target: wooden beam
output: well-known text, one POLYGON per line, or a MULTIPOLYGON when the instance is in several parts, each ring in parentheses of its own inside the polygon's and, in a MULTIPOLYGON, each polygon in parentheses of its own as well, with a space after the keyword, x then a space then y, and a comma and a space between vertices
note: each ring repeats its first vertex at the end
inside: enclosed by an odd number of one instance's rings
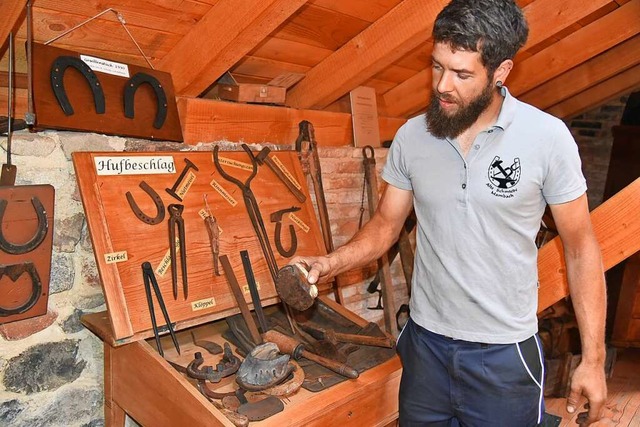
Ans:
POLYGON ((630 39, 570 70, 519 97, 523 101, 531 104, 541 109, 545 109, 585 90, 633 66, 640 64, 640 34, 630 39))
POLYGON ((187 35, 182 38, 168 54, 157 63, 157 67, 172 74, 176 95, 198 96, 259 43, 303 5, 307 0, 220 0, 210 10, 193 28, 187 35))
POLYGON ((3 55, 8 47, 8 34, 13 31, 15 35, 19 21, 26 16, 23 12, 25 12, 26 0, 2 0, 0 3, 0 28, 0 59, 3 55))
POLYGON ((310 70, 305 78, 288 92, 287 105, 298 108, 325 108, 355 87, 359 86, 415 48, 425 41, 432 29, 435 17, 448 2, 444 0, 437 0, 426 2, 422 0, 405 0, 375 22, 331 55, 310 70))
POLYGON ((559 118, 566 119, 590 110, 610 100, 632 91, 640 87, 640 64, 625 71, 580 93, 561 102, 547 109, 547 112, 559 118))
MULTIPOLYGON (((637 214, 640 210, 640 177, 628 186, 598 207, 591 214, 593 228, 600 247, 605 271, 609 269, 640 250, 640 218, 637 214)), ((562 245, 560 238, 556 237, 541 248, 538 255, 539 290, 538 313, 569 295, 562 245)))
POLYGON ((584 27, 522 62, 515 67, 507 82, 510 92, 517 96, 563 73, 614 46, 634 36, 640 32, 640 0, 633 0, 598 20, 584 27))
MULTIPOLYGON (((538 0, 526 6, 523 10, 530 28, 530 33, 527 42, 522 51, 538 44, 548 38, 550 34, 554 34, 570 26, 579 20, 587 16, 610 2, 609 0, 568 0, 561 2, 554 0, 538 0)), ((388 115, 396 117, 404 116, 427 105, 431 90, 431 71, 427 69, 422 71, 384 94, 388 115)))
MULTIPOLYGON (((278 144, 293 144, 298 135, 298 125, 300 121, 307 120, 313 123, 316 137, 319 144, 325 146, 334 146, 353 145, 351 114, 313 110, 303 110, 281 107, 246 104, 195 98, 178 97, 177 101, 183 132, 184 142, 192 144, 205 141, 243 141, 249 143, 257 143, 268 142, 278 144)), ((381 139, 392 139, 396 131, 406 121, 402 119, 379 118, 381 139)))

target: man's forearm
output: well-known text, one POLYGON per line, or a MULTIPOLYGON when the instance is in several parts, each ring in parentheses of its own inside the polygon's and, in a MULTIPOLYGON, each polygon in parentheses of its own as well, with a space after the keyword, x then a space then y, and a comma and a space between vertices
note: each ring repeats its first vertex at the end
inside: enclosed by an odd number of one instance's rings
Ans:
POLYGON ((604 363, 605 353, 604 339, 606 312, 606 290, 600 250, 595 237, 590 237, 578 250, 572 251, 565 248, 565 258, 567 269, 567 274, 571 297, 578 324, 582 346, 582 361, 586 363, 593 363, 600 364, 604 363))

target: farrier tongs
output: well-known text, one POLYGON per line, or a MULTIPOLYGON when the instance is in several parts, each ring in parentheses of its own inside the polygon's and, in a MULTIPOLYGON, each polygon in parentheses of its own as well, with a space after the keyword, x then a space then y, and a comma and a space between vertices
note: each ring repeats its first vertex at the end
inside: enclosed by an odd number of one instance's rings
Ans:
POLYGON ((158 351, 161 356, 164 357, 164 353, 161 345, 151 291, 152 286, 165 321, 168 330, 171 336, 174 345, 178 354, 180 354, 180 348, 162 296, 153 269, 149 261, 142 263, 142 271, 145 290, 151 320, 158 351))

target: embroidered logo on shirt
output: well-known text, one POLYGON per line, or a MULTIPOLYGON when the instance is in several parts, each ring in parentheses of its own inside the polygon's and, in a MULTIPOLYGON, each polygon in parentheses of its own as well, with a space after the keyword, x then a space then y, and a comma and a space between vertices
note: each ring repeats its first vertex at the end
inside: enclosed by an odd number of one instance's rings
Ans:
POLYGON ((499 156, 495 156, 489 166, 488 173, 489 182, 486 184, 490 189, 492 194, 498 197, 509 198, 514 197, 513 193, 517 192, 517 188, 515 188, 520 179, 521 173, 520 158, 514 158, 513 162, 510 165, 505 163, 499 156))

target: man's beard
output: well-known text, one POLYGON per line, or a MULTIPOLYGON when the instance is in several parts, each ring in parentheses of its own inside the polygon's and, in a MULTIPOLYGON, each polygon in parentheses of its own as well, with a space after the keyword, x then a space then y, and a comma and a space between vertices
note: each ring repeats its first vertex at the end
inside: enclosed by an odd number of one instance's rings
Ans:
MULTIPOLYGON (((452 139, 457 137, 474 124, 482 112, 487 109, 492 100, 494 88, 490 83, 483 90, 481 94, 466 105, 460 105, 460 109, 451 116, 447 115, 441 107, 436 94, 432 92, 431 97, 426 116, 427 128, 432 135, 438 138, 447 138, 452 139)), ((444 93, 439 97, 446 101, 454 100, 444 93)))

